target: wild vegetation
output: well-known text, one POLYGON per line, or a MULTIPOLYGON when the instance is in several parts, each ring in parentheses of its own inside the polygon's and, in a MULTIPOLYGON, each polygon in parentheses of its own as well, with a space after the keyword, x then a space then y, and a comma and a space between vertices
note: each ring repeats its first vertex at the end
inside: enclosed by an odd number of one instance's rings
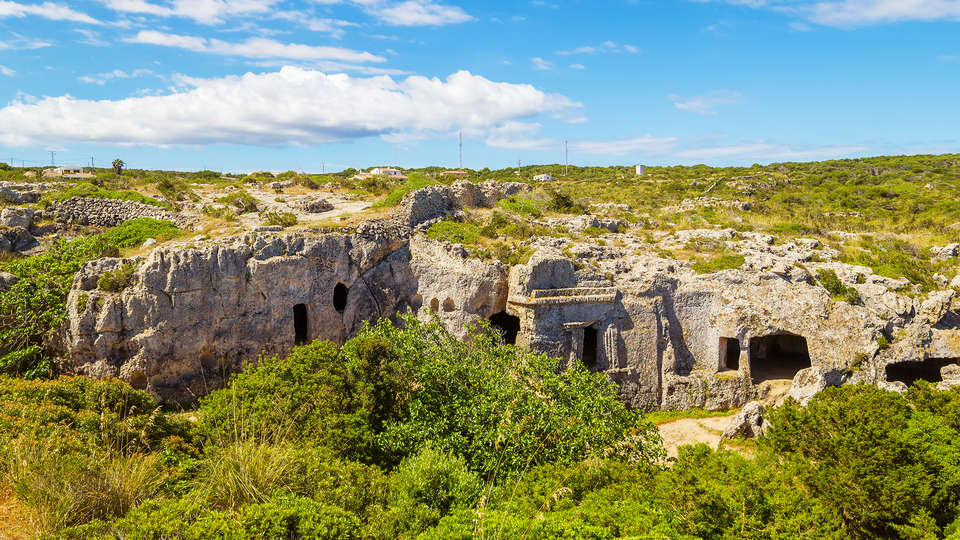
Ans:
MULTIPOLYGON (((654 425, 681 416, 707 416, 706 412, 643 415, 624 409, 611 382, 580 367, 558 373, 556 360, 504 345, 490 328, 477 328, 467 341, 457 341, 435 324, 374 322, 340 348, 324 341, 301 346, 287 356, 262 358, 189 410, 166 410, 148 395, 120 382, 55 377, 54 335, 65 317, 65 296, 77 270, 89 260, 136 250, 148 237, 166 241, 181 234, 172 223, 143 219, 46 246, 41 255, 0 260, 0 270, 20 278, 0 299, 0 495, 11 493, 19 510, 37 531, 64 538, 474 538, 619 538, 920 538, 960 536, 960 389, 942 392, 922 383, 903 396, 864 386, 826 390, 802 408, 792 401, 770 413, 771 428, 747 453, 686 446, 674 462, 666 462, 654 425)), ((654 245, 654 233, 712 226, 774 234, 777 241, 809 236, 836 250, 839 260, 913 283, 921 293, 941 286, 958 272, 954 262, 931 260, 928 247, 960 241, 960 155, 877 158, 734 168, 648 167, 646 176, 636 176, 632 167, 573 167, 566 177, 559 166, 473 171, 468 180, 521 180, 549 171, 557 180, 458 220, 449 219, 430 226, 427 237, 463 244, 474 256, 516 264, 531 256, 525 242, 535 236, 574 236, 549 225, 548 218, 579 215, 598 203, 618 204, 598 211, 631 223, 630 233, 654 245), (705 197, 738 204, 684 204, 705 197)), ((408 180, 352 179, 354 170, 332 175, 145 171, 101 169, 90 183, 67 183, 40 204, 73 196, 120 198, 174 209, 216 187, 221 201, 203 213, 226 222, 260 210, 251 190, 283 179, 304 190, 325 189, 358 197, 379 208, 394 208, 410 190, 454 180, 433 167, 408 172, 408 180)), ((744 265, 744 256, 726 251, 723 242, 696 241, 659 254, 689 260, 696 272, 709 273, 744 265)), ((820 270, 813 280, 840 301, 859 303, 857 293, 830 270, 820 270)), ((119 292, 134 279, 133 267, 125 264, 103 275, 98 289, 119 292)), ((0 181, 39 182, 38 172, 0 166, 0 181)), ((262 221, 287 227, 297 226, 295 216, 265 210, 262 221)), ((601 228, 577 233, 603 243, 601 228)))
POLYGON ((943 393, 924 383, 902 395, 864 386, 827 389, 804 408, 791 401, 770 413, 772 426, 748 456, 703 445, 683 447, 676 461, 666 462, 652 423, 617 402, 615 385, 581 367, 558 374, 554 360, 501 344, 492 329, 477 328, 467 343, 455 339, 438 326, 406 319, 399 328, 385 320, 369 326, 340 349, 322 341, 299 347, 286 357, 271 357, 235 376, 225 388, 201 400, 196 410, 183 413, 166 412, 147 395, 119 382, 71 378, 42 382, 0 377, 0 484, 8 485, 36 527, 57 538, 395 538, 552 537, 575 538, 661 537, 676 538, 931 538, 959 533, 960 497, 960 388, 943 393))

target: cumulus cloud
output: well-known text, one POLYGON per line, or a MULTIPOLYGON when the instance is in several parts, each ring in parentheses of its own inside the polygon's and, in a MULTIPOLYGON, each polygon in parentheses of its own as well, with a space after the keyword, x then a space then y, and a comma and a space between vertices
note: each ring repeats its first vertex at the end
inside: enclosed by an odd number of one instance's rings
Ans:
POLYGON ((242 42, 228 42, 218 39, 166 33, 151 30, 140 32, 134 36, 123 40, 130 43, 148 44, 186 49, 196 52, 251 58, 274 58, 298 60, 334 60, 346 62, 385 62, 386 58, 369 53, 344 48, 327 46, 313 46, 298 44, 288 44, 265 38, 250 38, 242 42))
POLYGON ((65 5, 52 2, 44 2, 40 4, 24 4, 12 1, 0 0, 0 18, 9 17, 15 17, 22 18, 28 16, 37 16, 51 20, 66 21, 98 25, 103 23, 86 14, 76 11, 65 5))
POLYGON ((669 95, 668 99, 672 101, 677 109, 701 115, 715 115, 716 113, 714 109, 719 106, 728 105, 740 102, 742 99, 742 93, 723 90, 703 95, 689 97, 685 97, 674 94, 669 95))
POLYGON ((142 144, 151 145, 228 143, 269 146, 311 144, 393 134, 446 133, 457 128, 476 131, 492 130, 523 118, 580 106, 562 95, 547 94, 529 85, 494 82, 462 70, 443 79, 412 76, 398 82, 387 76, 359 78, 285 66, 278 72, 209 79, 179 79, 183 87, 167 95, 96 101, 76 99, 70 96, 48 97, 30 102, 19 100, 0 109, 0 143, 13 146, 66 143, 142 144))
POLYGON ((14 76, 16 72, 14 70, 2 65, 0 65, 0 75, 10 77, 14 76))

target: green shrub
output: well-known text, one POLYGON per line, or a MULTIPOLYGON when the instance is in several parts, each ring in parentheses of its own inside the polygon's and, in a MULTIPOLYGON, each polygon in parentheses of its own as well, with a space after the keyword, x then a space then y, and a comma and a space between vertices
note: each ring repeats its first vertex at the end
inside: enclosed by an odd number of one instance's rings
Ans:
POLYGON ((383 199, 373 204, 373 208, 385 208, 397 206, 406 194, 421 188, 441 183, 440 181, 422 174, 416 173, 412 173, 406 181, 398 186, 393 188, 383 199))
POLYGON ((467 223, 445 220, 436 223, 430 226, 426 233, 427 237, 434 240, 443 241, 459 244, 468 245, 476 244, 482 233, 481 228, 472 223, 467 223))
POLYGON ((218 199, 217 202, 233 208, 240 214, 254 212, 258 211, 257 199, 245 191, 240 190, 218 199))
POLYGON ((235 513, 211 510, 198 501, 187 499, 149 501, 131 512, 124 518, 111 522, 99 521, 64 531, 59 535, 63 538, 76 540, 118 538, 174 538, 186 540, 205 540, 212 539, 243 540, 251 538, 277 539, 304 538, 323 540, 355 539, 361 537, 361 523, 357 516, 342 509, 309 499, 286 496, 279 496, 264 503, 244 507, 235 513))
POLYGON ((498 206, 506 210, 530 216, 536 218, 542 217, 541 203, 533 200, 514 197, 509 197, 498 202, 498 206))
POLYGON ((249 440, 240 440, 222 447, 210 447, 207 457, 200 462, 200 469, 195 479, 194 494, 215 508, 222 509, 236 509, 249 504, 259 504, 286 490, 296 482, 296 478, 291 474, 296 466, 294 450, 288 446, 256 442, 249 440))
POLYGON ((237 213, 224 206, 204 205, 200 211, 205 215, 214 218, 234 222, 238 221, 237 213))
POLYGON ((149 218, 138 218, 124 222, 120 226, 109 229, 99 236, 103 241, 120 248, 140 247, 147 239, 152 238, 160 242, 169 240, 178 237, 182 232, 176 225, 168 221, 149 218))
POLYGON ((264 211, 260 211, 260 218, 263 224, 269 226, 275 226, 290 227, 296 225, 298 222, 296 215, 290 212, 264 211))
POLYGON ((860 300, 859 292, 854 288, 846 286, 832 269, 821 269, 817 271, 817 279, 830 294, 834 300, 844 301, 851 304, 858 304, 860 300))
POLYGON ((479 498, 483 485, 477 474, 469 470, 463 459, 438 450, 427 444, 417 454, 407 458, 400 464, 389 480, 388 509, 384 518, 386 535, 392 538, 403 538, 412 537, 434 526, 452 510, 473 508, 479 498))
POLYGON ((692 268, 697 274, 709 274, 731 269, 739 269, 745 262, 745 256, 737 254, 726 254, 710 259, 699 259, 693 263, 692 268))
POLYGON ((550 198, 548 204, 548 208, 556 212, 568 214, 585 214, 587 211, 585 207, 577 202, 568 194, 557 190, 553 188, 547 188, 547 193, 550 198))
POLYGON ((97 283, 97 287, 102 291, 116 294, 132 284, 135 270, 135 266, 131 264, 125 264, 113 270, 102 273, 99 277, 97 283))

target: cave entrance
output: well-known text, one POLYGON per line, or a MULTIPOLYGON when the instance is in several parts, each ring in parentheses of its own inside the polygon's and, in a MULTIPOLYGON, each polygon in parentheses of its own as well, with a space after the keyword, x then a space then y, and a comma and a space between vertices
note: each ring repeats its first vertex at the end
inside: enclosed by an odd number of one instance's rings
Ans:
POLYGON ((801 336, 789 334, 781 334, 758 337, 750 340, 750 366, 753 383, 775 380, 785 380, 792 381, 796 374, 803 369, 811 367, 811 362, 806 339, 801 336))
POLYGON ((919 381, 923 380, 932 383, 937 383, 942 381, 941 369, 952 364, 960 364, 960 358, 932 358, 921 362, 905 362, 887 365, 885 370, 887 382, 892 382, 897 381, 905 383, 908 387, 919 381))
POLYGON ((338 283, 335 287, 333 294, 333 303, 335 310, 339 313, 343 313, 346 309, 349 292, 349 288, 342 283, 338 283))
POLYGON ((591 370, 595 370, 597 366, 598 348, 598 331, 595 327, 592 326, 584 328, 583 346, 582 361, 585 367, 591 370))
POLYGON ((294 306, 293 310, 295 335, 295 345, 301 345, 306 344, 309 340, 308 310, 306 304, 299 304, 294 306))
POLYGON ((739 371, 740 347, 740 340, 735 338, 720 338, 720 347, 719 345, 720 354, 719 371, 739 371))
POLYGON ((520 319, 503 311, 491 316, 488 320, 493 328, 499 330, 502 336, 504 343, 511 345, 515 345, 517 341, 517 337, 520 330, 520 319))

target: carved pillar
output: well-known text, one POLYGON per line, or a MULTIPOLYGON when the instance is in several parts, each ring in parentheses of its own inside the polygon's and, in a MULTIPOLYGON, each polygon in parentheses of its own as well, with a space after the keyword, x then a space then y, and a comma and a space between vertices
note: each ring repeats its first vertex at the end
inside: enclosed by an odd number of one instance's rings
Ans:
POLYGON ((618 321, 614 320, 607 322, 602 332, 602 339, 599 353, 599 368, 604 371, 621 367, 619 355, 619 328, 618 321))
POLYGON ((573 365, 574 361, 582 361, 583 354, 584 332, 584 327, 570 328, 569 333, 570 337, 569 342, 569 354, 567 357, 567 366, 568 368, 573 365))

